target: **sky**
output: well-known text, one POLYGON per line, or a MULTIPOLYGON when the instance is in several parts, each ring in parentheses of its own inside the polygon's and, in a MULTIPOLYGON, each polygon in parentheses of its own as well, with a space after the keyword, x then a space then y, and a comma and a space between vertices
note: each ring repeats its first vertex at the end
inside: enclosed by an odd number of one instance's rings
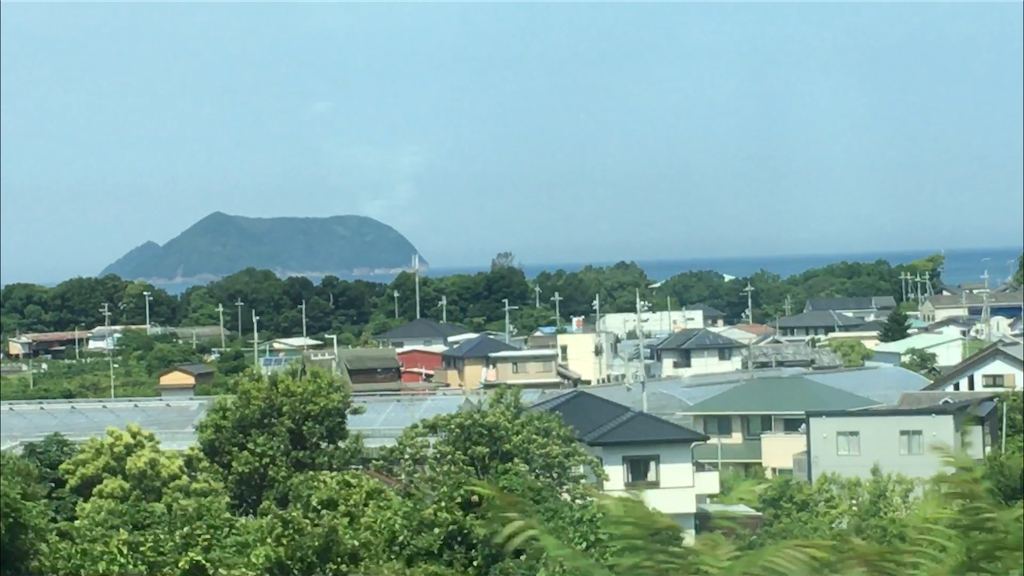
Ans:
POLYGON ((506 249, 527 263, 668 259, 1020 246, 1024 227, 1024 7, 1017 3, 435 3, 3 3, 0 16, 0 279, 46 282, 93 274, 145 240, 163 244, 212 211, 256 217, 361 214, 379 219, 402 232, 434 267, 482 265, 506 249))

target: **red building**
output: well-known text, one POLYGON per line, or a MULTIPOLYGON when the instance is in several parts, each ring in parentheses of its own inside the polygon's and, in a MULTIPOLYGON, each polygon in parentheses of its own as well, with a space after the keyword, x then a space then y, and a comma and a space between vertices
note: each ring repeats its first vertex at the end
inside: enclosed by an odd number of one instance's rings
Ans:
POLYGON ((401 382, 408 383, 431 382, 435 370, 442 367, 442 360, 441 353, 447 348, 443 346, 431 346, 427 347, 415 347, 401 348, 397 350, 397 357, 402 367, 401 382))

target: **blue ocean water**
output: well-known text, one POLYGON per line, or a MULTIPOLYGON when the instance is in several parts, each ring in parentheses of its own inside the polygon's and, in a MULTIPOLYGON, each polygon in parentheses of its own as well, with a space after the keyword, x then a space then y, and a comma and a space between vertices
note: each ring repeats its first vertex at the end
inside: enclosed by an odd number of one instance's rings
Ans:
MULTIPOLYGON (((921 250, 883 253, 829 254, 746 258, 742 257, 726 258, 701 258, 670 260, 636 261, 653 281, 661 281, 681 272, 701 270, 712 270, 724 274, 739 277, 750 275, 762 269, 787 277, 811 269, 842 261, 855 262, 870 262, 883 259, 894 265, 906 263, 925 257, 938 251, 921 250)), ((1021 247, 950 250, 944 252, 946 260, 942 279, 948 284, 958 284, 968 282, 980 282, 983 274, 988 271, 993 286, 1004 280, 1016 270, 1017 260, 1022 251, 1021 247)), ((523 270, 530 279, 541 272, 558 270, 575 271, 589 265, 611 265, 616 262, 588 263, 538 264, 523 263, 523 270)), ((486 270, 486 266, 476 267, 439 267, 430 269, 429 276, 441 276, 459 273, 472 273, 486 270)))

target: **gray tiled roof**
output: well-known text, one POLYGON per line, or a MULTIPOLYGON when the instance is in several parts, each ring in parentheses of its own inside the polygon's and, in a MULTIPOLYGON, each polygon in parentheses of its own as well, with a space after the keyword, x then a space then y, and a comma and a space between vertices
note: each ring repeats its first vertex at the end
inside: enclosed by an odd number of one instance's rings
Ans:
POLYGON ((506 343, 489 337, 485 335, 480 335, 471 339, 461 343, 457 346, 442 353, 443 357, 464 358, 483 358, 495 352, 518 350, 516 347, 506 343))
POLYGON ((896 304, 894 297, 890 296, 876 296, 872 297, 831 297, 809 298, 805 306, 805 311, 835 311, 858 310, 869 310, 873 309, 880 310, 895 308, 896 304))
POLYGON ((706 329, 684 329, 675 332, 660 342, 657 346, 657 350, 694 349, 717 348, 732 348, 744 346, 740 342, 706 329))
POLYGON ((716 319, 725 317, 725 313, 703 303, 698 303, 696 304, 688 305, 684 308, 687 310, 701 311, 705 319, 716 319))
POLYGON ((806 327, 815 328, 852 327, 863 325, 864 321, 848 315, 826 310, 821 311, 810 311, 779 319, 776 325, 781 328, 802 328, 806 327))
MULTIPOLYGON (((957 295, 938 295, 927 298, 927 302, 936 308, 956 308, 964 306, 968 306, 975 307, 984 305, 986 299, 984 294, 968 293, 957 295)), ((1001 292, 997 293, 991 292, 987 294, 988 298, 988 304, 992 307, 1021 305, 1022 301, 1022 292, 1001 292)))
POLYGON ((451 336, 468 333, 468 330, 455 324, 441 323, 425 318, 420 318, 394 328, 376 338, 380 340, 425 339, 436 338, 442 340, 451 336))

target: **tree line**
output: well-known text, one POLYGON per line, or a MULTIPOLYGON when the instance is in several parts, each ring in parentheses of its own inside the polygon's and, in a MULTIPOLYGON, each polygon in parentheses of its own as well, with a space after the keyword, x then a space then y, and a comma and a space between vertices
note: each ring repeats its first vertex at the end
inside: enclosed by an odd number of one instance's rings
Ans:
MULTIPOLYGON (((348 389, 323 372, 296 370, 267 378, 247 374, 234 382, 233 398, 220 398, 198 427, 198 445, 185 452, 165 451, 153 434, 130 425, 79 445, 57 435, 2 456, 2 540, 0 575, 292 575, 469 576, 602 575, 858 576, 1019 575, 1024 557, 1020 466, 1006 472, 1008 494, 1000 493, 987 467, 956 459, 953 473, 922 483, 879 472, 867 480, 827 477, 813 485, 790 479, 727 482, 723 503, 748 502, 764 513, 764 527, 755 533, 738 526, 698 537, 695 547, 683 547, 680 526, 668 517, 645 508, 640 500, 602 498, 586 474, 603 475, 600 462, 585 451, 556 415, 527 409, 515 390, 498 390, 482 408, 436 417, 406 429, 392 446, 370 453, 347 427, 347 416, 355 410, 348 389)), ((1020 415, 1010 428, 1019 465, 1020 415)))
MULTIPOLYGON (((512 323, 521 334, 555 322, 554 294, 558 293, 558 311, 564 321, 576 315, 593 320, 595 296, 600 296, 602 313, 635 311, 635 290, 657 312, 702 303, 722 311, 730 322, 740 321, 747 308, 746 284, 753 286, 753 321, 768 323, 781 316, 802 311, 805 301, 810 297, 891 295, 901 300, 901 273, 929 273, 936 290, 941 286, 941 254, 896 267, 883 260, 869 263, 841 262, 785 278, 764 269, 748 277, 729 280, 715 271, 683 271, 652 288, 653 281, 636 263, 624 262, 605 267, 588 266, 578 271, 555 270, 527 278, 510 253, 496 256, 489 271, 440 277, 425 276, 420 279, 420 316, 459 324, 475 330, 504 329, 503 299, 513 306, 512 323), (441 297, 448 303, 442 310, 441 297)), ((305 277, 280 278, 271 271, 250 268, 206 285, 191 287, 178 296, 144 282, 134 282, 111 275, 100 278, 73 278, 50 288, 33 284, 8 284, 0 292, 0 329, 5 337, 30 332, 89 330, 104 323, 101 306, 109 305, 111 325, 143 325, 146 318, 146 292, 150 293, 149 310, 151 323, 161 326, 218 325, 222 313, 225 328, 251 340, 253 309, 259 316, 260 338, 301 335, 303 302, 309 335, 338 334, 346 345, 356 344, 416 316, 414 274, 402 272, 389 283, 323 277, 316 283, 305 277)))

